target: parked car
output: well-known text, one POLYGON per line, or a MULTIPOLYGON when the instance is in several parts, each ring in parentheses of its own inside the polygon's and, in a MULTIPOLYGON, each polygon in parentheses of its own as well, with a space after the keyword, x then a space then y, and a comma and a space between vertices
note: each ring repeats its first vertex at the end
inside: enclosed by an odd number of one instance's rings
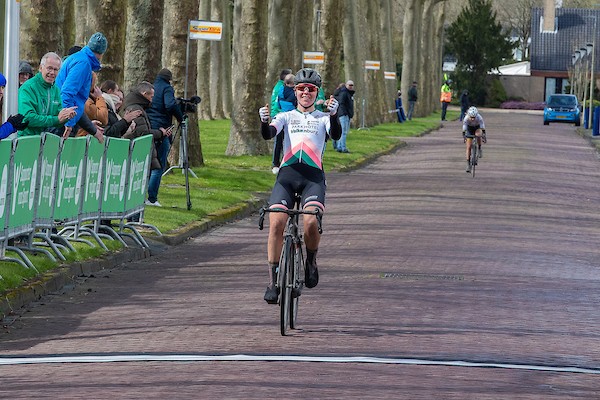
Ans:
POLYGON ((550 122, 561 122, 574 123, 576 127, 581 125, 581 110, 576 96, 568 94, 554 94, 549 96, 548 100, 544 109, 544 125, 549 125, 550 122))

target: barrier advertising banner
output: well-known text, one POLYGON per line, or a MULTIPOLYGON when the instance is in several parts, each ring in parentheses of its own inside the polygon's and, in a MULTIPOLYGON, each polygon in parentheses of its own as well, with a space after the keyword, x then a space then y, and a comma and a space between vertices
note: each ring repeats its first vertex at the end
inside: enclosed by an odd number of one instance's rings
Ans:
POLYGON ((61 153, 58 174, 56 200, 56 204, 54 216, 56 220, 67 221, 77 220, 79 209, 80 196, 83 183, 83 169, 87 138, 81 137, 79 138, 70 138, 64 141, 61 153))
POLYGON ((125 187, 127 176, 127 164, 129 155, 130 139, 108 138, 106 157, 103 173, 104 185, 102 196, 102 202, 101 213, 116 214, 123 214, 125 207, 125 187))
POLYGON ((15 149, 13 157, 13 183, 10 208, 9 224, 8 226, 9 230, 20 230, 15 228, 26 227, 32 230, 35 214, 35 209, 34 205, 37 181, 38 163, 41 141, 41 137, 37 134, 36 136, 24 137, 17 139, 14 143, 15 149))
POLYGON ((101 170, 104 153, 104 144, 100 144, 95 138, 88 136, 88 141, 85 174, 85 182, 82 206, 82 214, 84 218, 87 216, 97 216, 99 212, 99 207, 102 178, 102 170, 101 170))
POLYGON ((131 210, 144 204, 147 186, 147 182, 150 164, 150 154, 153 137, 148 135, 133 139, 130 162, 129 179, 128 191, 126 201, 126 210, 131 210))
POLYGON ((50 226, 53 221, 54 213, 54 207, 56 188, 56 173, 58 165, 60 146, 60 137, 46 132, 42 138, 43 145, 39 178, 38 201, 36 216, 38 225, 50 226))

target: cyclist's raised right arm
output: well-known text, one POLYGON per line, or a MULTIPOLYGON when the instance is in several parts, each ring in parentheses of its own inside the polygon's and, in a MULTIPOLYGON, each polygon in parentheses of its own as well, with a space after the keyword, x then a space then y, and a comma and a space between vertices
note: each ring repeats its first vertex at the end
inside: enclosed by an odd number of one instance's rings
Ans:
POLYGON ((277 129, 273 126, 268 123, 262 122, 261 123, 261 134, 264 139, 267 140, 271 139, 277 135, 277 129))

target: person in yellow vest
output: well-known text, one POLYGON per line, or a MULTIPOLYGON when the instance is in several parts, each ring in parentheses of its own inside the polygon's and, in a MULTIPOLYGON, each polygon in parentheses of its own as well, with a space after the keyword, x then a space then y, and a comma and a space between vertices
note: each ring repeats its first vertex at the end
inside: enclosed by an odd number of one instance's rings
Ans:
POLYGON ((444 83, 441 87, 441 91, 440 100, 442 109, 441 118, 442 121, 446 121, 446 113, 448 105, 451 101, 452 97, 452 91, 449 85, 453 82, 449 79, 446 79, 444 83))

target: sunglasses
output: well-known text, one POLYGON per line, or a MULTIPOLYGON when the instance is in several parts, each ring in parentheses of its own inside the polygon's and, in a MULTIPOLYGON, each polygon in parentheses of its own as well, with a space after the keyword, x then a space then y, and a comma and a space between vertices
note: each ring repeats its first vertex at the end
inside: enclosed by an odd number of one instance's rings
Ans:
POLYGON ((296 88, 296 90, 303 92, 304 92, 307 88, 310 93, 316 92, 318 89, 318 87, 313 85, 298 85, 294 88, 296 88))

